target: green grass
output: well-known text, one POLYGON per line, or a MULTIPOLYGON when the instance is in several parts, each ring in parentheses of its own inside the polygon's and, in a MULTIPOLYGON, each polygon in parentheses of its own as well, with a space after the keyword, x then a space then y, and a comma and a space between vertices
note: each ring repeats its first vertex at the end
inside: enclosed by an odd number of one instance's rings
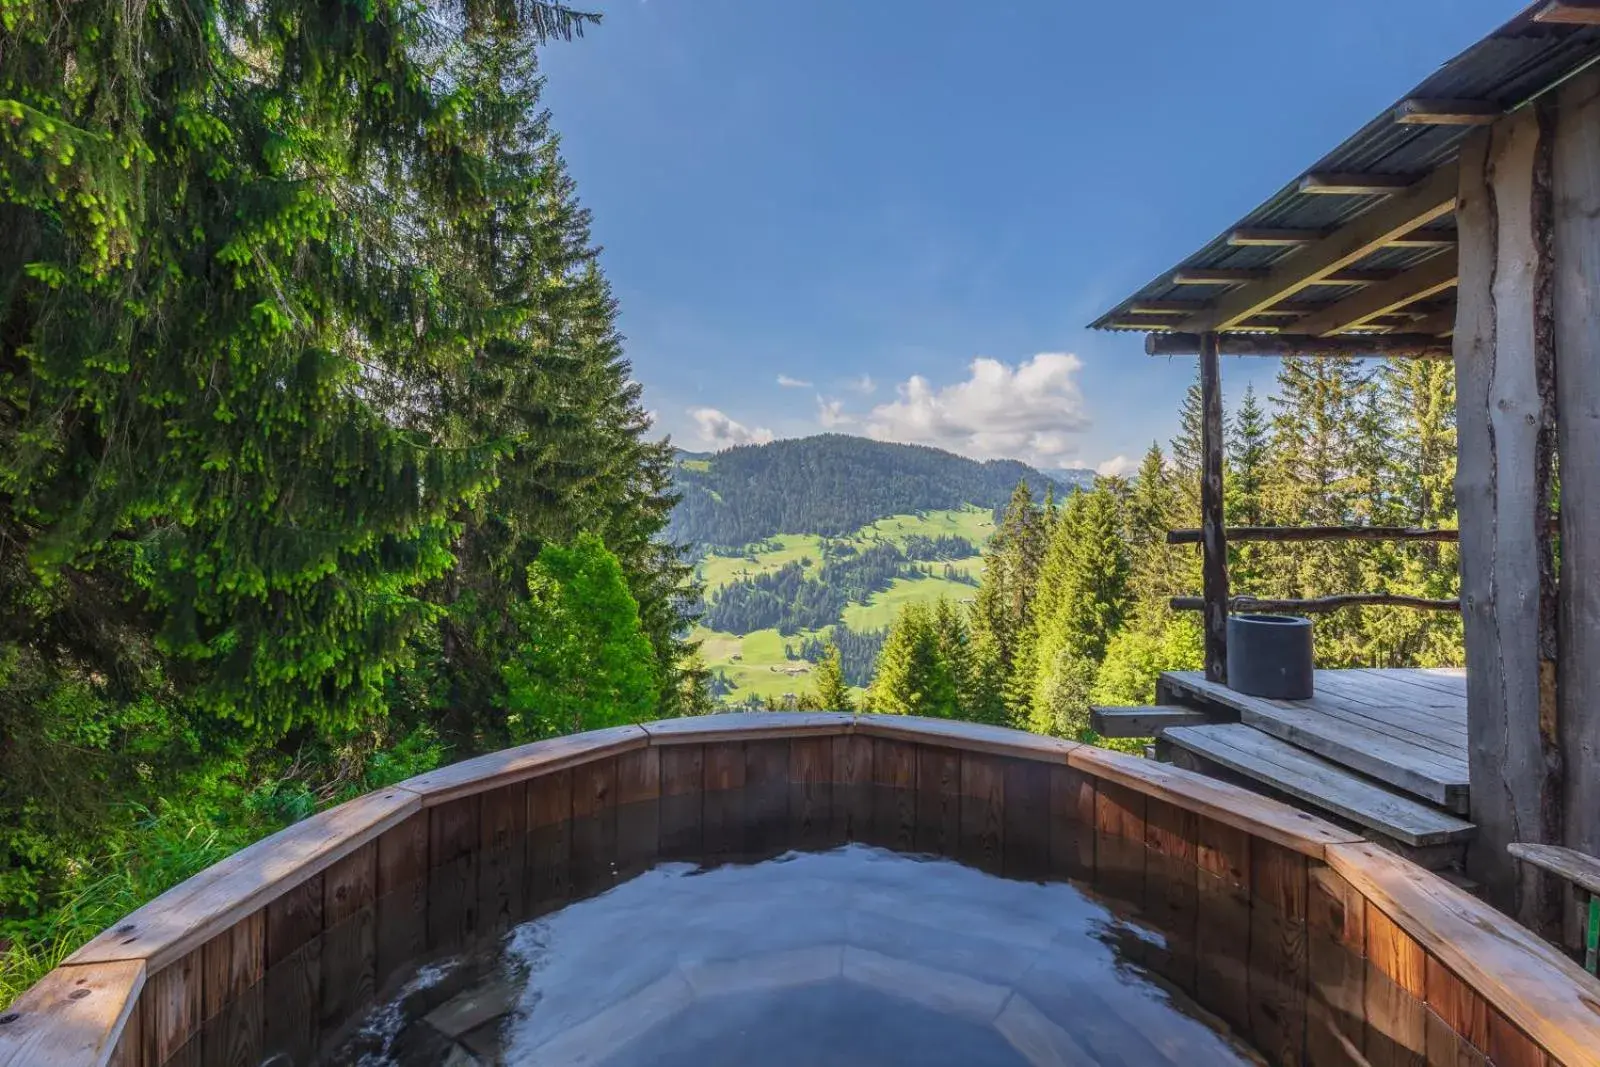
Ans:
POLYGON ((696 627, 691 636, 702 641, 702 653, 710 666, 723 670, 738 688, 725 699, 734 703, 741 702, 753 694, 763 698, 780 698, 789 693, 798 694, 813 687, 812 665, 802 660, 788 660, 783 652, 785 643, 795 646, 797 652, 801 641, 816 634, 808 632, 785 638, 772 628, 740 636, 696 627))
POLYGON ((780 535, 770 540, 780 547, 749 554, 730 555, 710 554, 699 564, 699 575, 706 588, 707 593, 735 581, 777 571, 787 564, 809 559, 808 573, 821 566, 821 538, 815 535, 780 535))
POLYGON ((924 578, 918 579, 897 579, 888 590, 875 594, 867 604, 850 604, 844 609, 843 620, 850 628, 858 631, 888 628, 903 605, 913 602, 930 602, 942 597, 956 603, 974 598, 977 591, 975 587, 941 578, 924 578))
POLYGON ((887 540, 902 545, 909 536, 920 535, 929 537, 956 536, 965 538, 981 549, 994 531, 991 513, 985 509, 970 507, 964 509, 931 511, 916 515, 896 515, 887 517, 862 528, 855 537, 859 541, 872 539, 887 540))
POLYGON ((709 460, 705 459, 685 459, 680 461, 680 465, 683 469, 701 472, 705 472, 710 470, 711 464, 709 460))

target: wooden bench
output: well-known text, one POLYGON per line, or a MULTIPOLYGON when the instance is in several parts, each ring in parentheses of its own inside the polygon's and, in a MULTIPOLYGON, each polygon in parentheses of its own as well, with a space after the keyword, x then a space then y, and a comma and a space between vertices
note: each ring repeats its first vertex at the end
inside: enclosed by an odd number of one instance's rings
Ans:
POLYGON ((1180 706, 1099 706, 1091 705, 1091 728, 1101 736, 1111 738, 1133 738, 1154 737, 1158 731, 1171 727, 1202 725, 1212 720, 1204 713, 1180 706))

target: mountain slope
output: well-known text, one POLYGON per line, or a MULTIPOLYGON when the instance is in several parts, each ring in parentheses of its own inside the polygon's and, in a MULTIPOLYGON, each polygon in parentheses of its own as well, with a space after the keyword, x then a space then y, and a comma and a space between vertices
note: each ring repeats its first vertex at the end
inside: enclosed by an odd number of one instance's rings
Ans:
POLYGON ((885 516, 974 505, 991 510, 1003 505, 1018 482, 1026 478, 1038 496, 1053 484, 1057 493, 1092 482, 1091 470, 1064 470, 1052 477, 1016 460, 977 461, 933 448, 882 442, 847 435, 830 434, 734 448, 714 454, 681 454, 676 481, 681 496, 667 533, 675 541, 702 546, 739 546, 780 534, 845 535, 885 516))

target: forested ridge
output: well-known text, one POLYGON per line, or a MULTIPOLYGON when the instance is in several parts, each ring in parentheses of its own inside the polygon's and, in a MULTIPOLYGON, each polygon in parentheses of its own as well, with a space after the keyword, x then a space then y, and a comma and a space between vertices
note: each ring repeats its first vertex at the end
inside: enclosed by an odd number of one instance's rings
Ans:
POLYGON ((616 308, 540 95, 535 51, 593 21, 553 4, 256 3, 53 4, 15 0, 0 8, 0 584, 0 1004, 77 943, 173 882, 315 808, 482 749, 579 729, 704 709, 703 676, 682 636, 691 570, 664 535, 674 497, 672 449, 654 440, 615 327, 616 308))
POLYGON ((1048 476, 1016 460, 977 461, 930 447, 889 443, 843 434, 827 434, 731 448, 708 456, 692 456, 677 465, 676 478, 681 500, 674 510, 669 531, 674 541, 701 546, 737 547, 782 533, 807 533, 841 537, 883 516, 974 505, 994 510, 1004 505, 1014 485, 1024 479, 1041 499, 1050 486, 1060 491, 1093 481, 1090 470, 1061 470, 1048 476))
MULTIPOLYGON (((1180 433, 1165 447, 1153 442, 1133 478, 1100 477, 1092 489, 1057 501, 1041 500, 1025 481, 1018 484, 988 545, 982 583, 970 606, 946 601, 906 604, 884 640, 863 705, 871 711, 960 718, 1011 725, 1043 733, 1089 738, 1089 704, 1150 704, 1160 670, 1199 668, 1202 656, 1199 614, 1172 610, 1168 599, 1201 591, 1199 548, 1165 543, 1167 530, 1199 526, 1200 396, 1195 385, 1180 412, 1180 433)), ((1267 404, 1247 389, 1227 423, 1226 514, 1230 525, 1309 525, 1454 526, 1454 370, 1438 361, 1396 361, 1374 365, 1337 359, 1286 359, 1267 404)), ((1451 543, 1323 542, 1230 545, 1230 573, 1234 593, 1276 599, 1354 592, 1390 592, 1444 600, 1458 596, 1457 548, 1451 543)), ((1447 665, 1463 661, 1460 615, 1384 606, 1347 608, 1316 618, 1316 651, 1319 667, 1447 665)), ((829 707, 810 691, 795 703, 829 707)))

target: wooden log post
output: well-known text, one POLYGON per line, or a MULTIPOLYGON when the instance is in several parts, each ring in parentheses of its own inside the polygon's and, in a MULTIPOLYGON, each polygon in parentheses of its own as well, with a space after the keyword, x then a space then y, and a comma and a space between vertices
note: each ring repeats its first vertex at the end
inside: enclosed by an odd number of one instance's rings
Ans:
POLYGON ((1204 640, 1204 661, 1206 677, 1210 681, 1226 683, 1226 633, 1229 593, 1224 515, 1223 452, 1224 447, 1223 416, 1218 339, 1215 333, 1202 334, 1200 348, 1200 370, 1202 397, 1201 523, 1203 556, 1204 640))
POLYGON ((1549 529, 1555 436, 1551 288, 1550 120, 1546 111, 1530 106, 1473 135, 1462 146, 1457 223, 1461 247, 1455 344, 1459 451, 1456 488, 1461 530, 1462 605, 1467 663, 1471 816, 1479 831, 1468 854, 1468 869, 1490 901, 1536 930, 1550 931, 1558 913, 1535 869, 1519 871, 1505 851, 1509 842, 1560 840, 1561 773, 1556 738, 1555 582, 1553 545, 1549 529))
MULTIPOLYGON (((1560 610, 1557 623, 1558 671, 1557 730, 1563 761, 1562 817, 1565 846, 1592 857, 1600 857, 1600 71, 1591 70, 1569 82, 1560 92, 1552 159, 1554 287, 1553 298, 1561 506, 1560 610)), ((1565 912, 1567 942, 1575 947, 1581 926, 1577 902, 1569 899, 1565 912)))

